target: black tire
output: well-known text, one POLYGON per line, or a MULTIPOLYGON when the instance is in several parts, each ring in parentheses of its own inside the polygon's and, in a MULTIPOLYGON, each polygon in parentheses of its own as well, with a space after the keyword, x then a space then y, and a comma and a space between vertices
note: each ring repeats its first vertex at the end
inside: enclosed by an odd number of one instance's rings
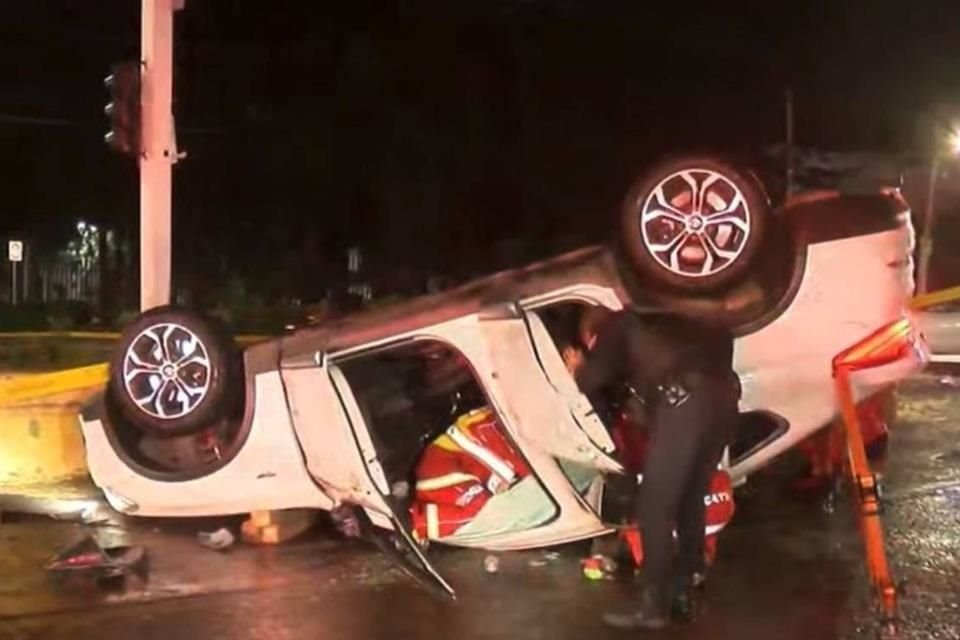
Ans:
POLYGON ((218 326, 198 313, 171 306, 164 306, 147 311, 124 329, 110 364, 108 391, 125 419, 134 426, 150 435, 168 437, 192 434, 212 426, 229 415, 242 391, 239 382, 239 360, 234 344, 218 326), (177 361, 182 362, 176 369, 166 366, 177 361), (133 373, 135 367, 141 369, 141 373, 133 373), (138 361, 149 365, 137 367, 138 361))
POLYGON ((762 247, 766 227, 771 211, 769 200, 759 180, 752 173, 734 168, 730 163, 711 156, 689 156, 660 162, 635 181, 624 200, 620 214, 620 242, 625 256, 638 276, 659 288, 681 293, 714 292, 731 287, 745 275, 762 247), (711 181, 696 205, 695 187, 690 185, 687 178, 699 189, 703 182, 711 181), (643 214, 661 210, 642 224, 643 214), (710 221, 711 214, 724 222, 710 221))

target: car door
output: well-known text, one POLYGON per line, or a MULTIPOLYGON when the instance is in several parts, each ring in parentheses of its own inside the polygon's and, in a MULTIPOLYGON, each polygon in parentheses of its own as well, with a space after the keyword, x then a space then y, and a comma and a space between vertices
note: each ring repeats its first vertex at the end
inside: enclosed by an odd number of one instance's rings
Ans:
POLYGON ((432 591, 454 597, 454 590, 429 563, 413 537, 409 519, 403 509, 392 495, 372 440, 353 395, 340 369, 328 361, 323 353, 318 352, 282 359, 281 371, 290 414, 309 472, 316 483, 338 504, 354 505, 362 532, 407 574, 432 591))
POLYGON ((568 370, 554 342, 541 319, 535 312, 524 310, 523 315, 538 362, 543 373, 558 395, 565 400, 575 421, 590 441, 607 454, 613 454, 615 445, 606 426, 600 418, 589 399, 580 390, 573 377, 568 370))
MULTIPOLYGON (((613 451, 613 443, 594 432, 596 425, 588 424, 589 433, 579 421, 576 413, 581 412, 585 415, 593 411, 580 404, 574 405, 562 391, 549 380, 540 362, 541 355, 550 355, 541 345, 537 345, 524 314, 513 304, 480 315, 480 326, 483 345, 493 368, 492 383, 497 389, 497 396, 504 400, 504 410, 511 412, 511 421, 519 436, 555 457, 581 463, 603 471, 620 472, 623 467, 608 454, 613 451)), ((555 357, 559 357, 551 343, 555 357)))

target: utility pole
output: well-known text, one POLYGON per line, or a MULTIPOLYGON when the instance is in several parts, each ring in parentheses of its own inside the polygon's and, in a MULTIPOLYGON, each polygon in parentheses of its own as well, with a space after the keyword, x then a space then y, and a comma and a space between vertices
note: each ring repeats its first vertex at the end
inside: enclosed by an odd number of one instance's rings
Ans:
POLYGON ((927 293, 928 287, 928 271, 933 249, 933 231, 935 216, 934 204, 938 174, 940 170, 939 154, 935 151, 931 159, 927 198, 922 233, 919 245, 919 254, 917 270, 917 294, 927 293))
POLYGON ((173 67, 173 13, 183 8, 185 0, 141 0, 141 91, 142 145, 139 163, 140 175, 140 303, 141 312, 171 302, 172 166, 177 160, 172 107, 173 67))
POLYGON ((793 95, 792 88, 788 86, 785 92, 786 145, 785 152, 786 176, 786 198, 790 198, 794 191, 794 128, 793 105, 793 95))

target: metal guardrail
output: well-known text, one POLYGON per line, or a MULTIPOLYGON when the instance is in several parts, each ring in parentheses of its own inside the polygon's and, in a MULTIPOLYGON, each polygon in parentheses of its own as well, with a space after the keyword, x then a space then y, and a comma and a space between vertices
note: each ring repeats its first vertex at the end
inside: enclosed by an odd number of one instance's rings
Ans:
POLYGON ((911 308, 919 310, 936 305, 954 301, 960 299, 960 285, 916 296, 911 301, 911 308))

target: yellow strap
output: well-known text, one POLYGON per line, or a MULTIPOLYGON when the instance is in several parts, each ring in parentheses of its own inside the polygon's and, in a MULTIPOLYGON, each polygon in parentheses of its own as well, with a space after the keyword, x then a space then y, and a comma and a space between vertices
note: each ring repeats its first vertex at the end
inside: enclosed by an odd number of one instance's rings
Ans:
POLYGON ((426 503, 426 533, 428 539, 438 539, 440 536, 438 506, 433 503, 426 503))
POLYGON ((466 482, 479 482, 479 478, 471 474, 460 472, 455 472, 441 476, 422 480, 416 482, 416 489, 424 491, 436 490, 453 486, 466 482))
POLYGON ((431 446, 435 446, 446 451, 453 451, 451 452, 461 451, 461 449, 452 438, 445 433, 435 439, 431 444, 431 446))

